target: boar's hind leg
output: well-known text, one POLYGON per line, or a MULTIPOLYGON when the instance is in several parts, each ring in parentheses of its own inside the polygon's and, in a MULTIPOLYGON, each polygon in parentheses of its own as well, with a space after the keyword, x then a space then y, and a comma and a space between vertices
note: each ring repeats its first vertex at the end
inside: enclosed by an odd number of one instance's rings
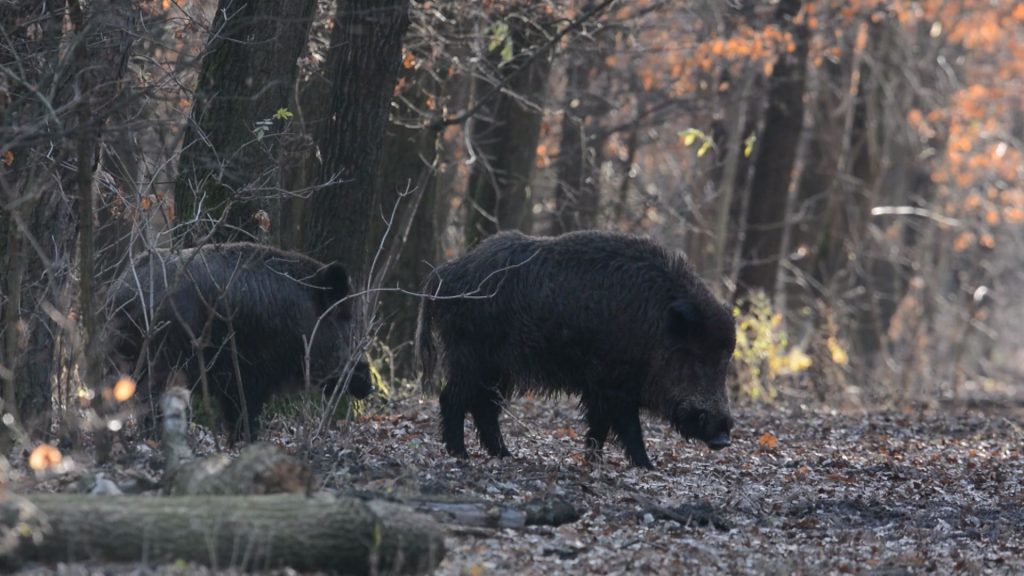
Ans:
POLYGON ((240 440, 251 443, 255 441, 259 432, 259 420, 264 404, 264 393, 261 380, 251 366, 243 364, 240 368, 243 386, 240 390, 233 368, 218 366, 218 370, 210 374, 210 379, 213 385, 221 411, 229 442, 232 446, 240 440), (244 412, 242 395, 244 394, 244 412), (248 422, 248 435, 246 428, 248 422))
POLYGON ((654 467, 649 458, 644 445, 638 407, 634 406, 621 406, 616 408, 612 414, 612 427, 625 449, 626 454, 633 465, 644 468, 653 469, 654 467))
POLYGON ((465 447, 464 424, 467 406, 463 385, 459 380, 450 378, 440 394, 441 425, 442 439, 449 454, 459 458, 469 458, 465 447))
POLYGON ((504 458, 511 456, 502 436, 499 423, 499 417, 502 405, 502 398, 500 392, 492 387, 484 387, 469 407, 478 431, 481 444, 491 456, 504 458))
POLYGON ((604 401, 598 398, 585 394, 581 402, 588 428, 585 438, 586 457, 589 461, 599 459, 611 427, 611 420, 604 401))

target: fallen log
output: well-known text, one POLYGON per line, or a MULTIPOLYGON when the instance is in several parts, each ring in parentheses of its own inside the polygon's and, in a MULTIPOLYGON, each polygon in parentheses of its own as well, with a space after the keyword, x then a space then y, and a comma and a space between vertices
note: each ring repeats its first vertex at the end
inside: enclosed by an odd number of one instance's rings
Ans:
POLYGON ((232 567, 249 570, 288 567, 302 571, 322 570, 347 574, 391 573, 420 574, 434 570, 444 555, 444 544, 441 530, 433 519, 389 502, 322 496, 307 498, 299 495, 243 496, 192 496, 166 497, 124 496, 99 498, 70 494, 43 494, 24 497, 8 494, 0 503, 0 532, 9 543, 17 543, 2 553, 6 563, 87 561, 166 563, 186 561, 221 569, 232 567))
POLYGON ((539 498, 519 504, 501 504, 492 502, 454 497, 411 495, 400 496, 373 492, 355 492, 350 494, 366 500, 385 500, 410 507, 420 512, 429 514, 441 523, 465 526, 492 528, 518 528, 537 525, 558 526, 577 521, 581 515, 574 505, 560 498, 547 499, 539 498))

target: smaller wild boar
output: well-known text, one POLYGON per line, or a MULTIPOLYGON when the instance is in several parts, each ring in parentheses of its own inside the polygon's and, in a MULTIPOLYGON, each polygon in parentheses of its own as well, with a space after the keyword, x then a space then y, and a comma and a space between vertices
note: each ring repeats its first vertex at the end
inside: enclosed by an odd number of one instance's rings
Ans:
POLYGON ((724 380, 735 345, 735 328, 731 310, 713 296, 682 255, 673 254, 644 238, 586 230, 551 238, 530 237, 517 232, 503 232, 487 239, 464 256, 438 267, 426 281, 419 316, 417 344, 425 386, 429 387, 439 363, 447 380, 440 395, 441 433, 448 452, 466 458, 463 422, 468 411, 473 417, 482 445, 493 457, 510 455, 498 425, 502 403, 514 392, 530 389, 578 394, 588 428, 588 456, 597 456, 611 431, 621 441, 632 465, 653 468, 645 449, 639 416, 641 410, 662 416, 684 437, 700 439, 713 449, 728 447, 733 423, 724 380))
POLYGON ((305 381, 305 343, 309 341, 309 382, 332 391, 349 362, 354 366, 347 391, 360 399, 372 392, 367 363, 353 360, 350 353, 351 305, 345 299, 349 294, 349 278, 339 263, 324 264, 300 254, 248 243, 214 244, 178 252, 158 251, 142 256, 112 284, 108 294, 105 340, 113 367, 140 377, 139 399, 144 405, 143 433, 153 435, 155 406, 169 379, 192 386, 200 386, 203 363, 211 395, 218 401, 232 440, 241 437, 247 423, 251 441, 255 438, 259 416, 266 401, 277 392, 301 389, 305 381))

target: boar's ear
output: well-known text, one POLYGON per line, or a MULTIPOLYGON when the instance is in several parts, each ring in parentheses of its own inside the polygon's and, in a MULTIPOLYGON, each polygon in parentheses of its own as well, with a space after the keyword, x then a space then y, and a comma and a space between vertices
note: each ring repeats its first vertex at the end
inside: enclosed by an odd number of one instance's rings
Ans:
POLYGON ((704 318, 700 309, 687 299, 678 299, 671 303, 668 310, 667 327, 670 335, 688 346, 693 347, 697 346, 704 331, 704 318))
POLYGON ((340 263, 335 262, 325 266, 318 270, 314 278, 314 284, 323 291, 322 303, 325 309, 333 304, 349 295, 350 291, 350 286, 348 273, 340 263))

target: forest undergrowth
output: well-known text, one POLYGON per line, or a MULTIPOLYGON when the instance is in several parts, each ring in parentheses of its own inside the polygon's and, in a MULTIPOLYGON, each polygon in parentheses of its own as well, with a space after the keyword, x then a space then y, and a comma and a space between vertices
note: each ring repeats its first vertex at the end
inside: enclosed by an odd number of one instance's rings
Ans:
MULTIPOLYGON (((718 453, 683 439, 657 418, 644 418, 646 442, 657 469, 650 472, 629 467, 618 446, 608 444, 603 462, 587 462, 582 447, 583 427, 572 399, 521 398, 511 403, 502 419, 513 458, 492 460, 470 440, 470 462, 447 457, 437 435, 437 402, 417 394, 367 403, 359 416, 330 431, 311 452, 319 488, 340 492, 370 492, 397 499, 430 496, 464 498, 514 507, 536 499, 566 500, 580 512, 580 520, 557 527, 533 526, 518 529, 448 528, 448 553, 439 574, 836 573, 1019 573, 1024 570, 1024 466, 1021 461, 1024 405, 1007 397, 961 405, 891 411, 858 412, 764 404, 737 407, 733 446, 718 453)), ((69 491, 89 467, 83 466, 39 483, 23 470, 13 490, 69 491)), ((126 452, 121 464, 104 471, 120 485, 151 472, 126 452)), ((302 452, 289 421, 272 421, 267 435, 287 451, 302 452)), ((68 565, 24 570, 25 574, 86 574, 97 566, 68 565)), ((202 567, 180 566, 149 567, 166 574, 209 572, 202 567)), ((104 573, 137 573, 138 567, 105 567, 104 573)), ((197 443, 213 451, 209 435, 199 431, 197 443)), ((467 438, 476 434, 467 422, 467 438)))

